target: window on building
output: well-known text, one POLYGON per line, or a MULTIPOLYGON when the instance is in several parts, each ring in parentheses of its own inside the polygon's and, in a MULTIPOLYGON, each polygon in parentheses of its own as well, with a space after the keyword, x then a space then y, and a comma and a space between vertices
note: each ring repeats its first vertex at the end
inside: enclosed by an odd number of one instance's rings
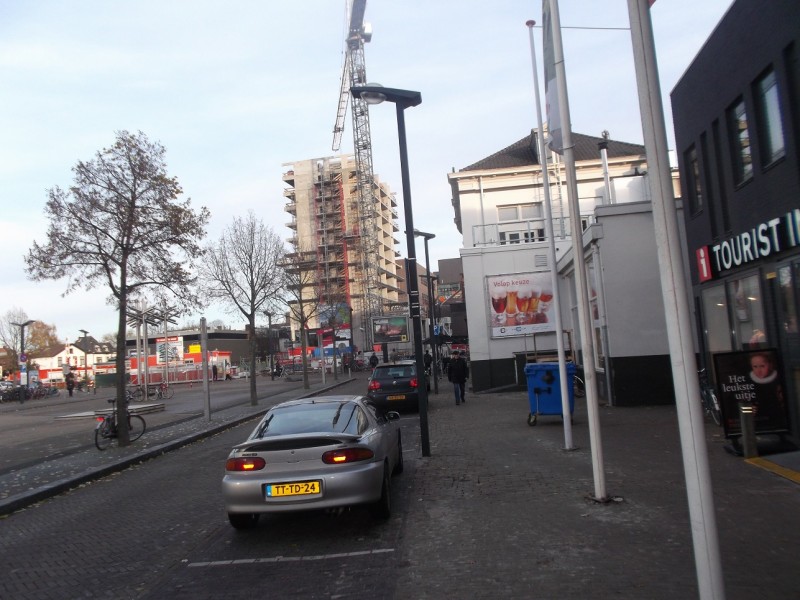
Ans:
POLYGON ((57 358, 57 365, 58 367, 62 367, 63 365, 63 357, 59 356, 57 358))
POLYGON ((535 219, 539 219, 543 218, 543 208, 541 203, 529 203, 520 205, 520 218, 524 220, 535 219))
POLYGON ((541 203, 525 203, 517 205, 498 206, 498 222, 510 221, 530 220, 543 218, 543 209, 541 203))
POLYGON ((733 163, 735 184, 740 185, 750 180, 753 175, 753 170, 750 137, 747 115, 744 100, 740 99, 728 109, 728 123, 733 163))
POLYGON ((711 353, 728 351, 732 351, 728 313, 728 304, 723 283, 702 289, 702 302, 704 322, 704 333, 707 351, 711 353))
POLYGON ((727 284, 729 301, 732 307, 732 325, 731 330, 734 335, 735 349, 746 349, 763 344, 768 342, 765 332, 763 302, 758 275, 754 274, 740 279, 729 281, 727 284))
POLYGON ((693 144, 684 154, 684 161, 686 172, 686 187, 690 214, 695 215, 701 212, 703 208, 703 194, 701 184, 699 163, 696 149, 693 144))
MULTIPOLYGON (((714 158, 716 167, 715 172, 715 180, 717 192, 717 201, 720 208, 721 225, 723 231, 730 231, 731 227, 730 212, 728 204, 723 168, 719 167, 723 164, 722 155, 723 155, 720 130, 721 129, 719 120, 712 121, 712 131, 714 158)), ((712 233, 715 238, 718 234, 717 229, 712 221, 712 233)))
POLYGON ((700 137, 700 154, 702 161, 703 171, 703 203, 707 210, 712 237, 716 238, 718 234, 717 211, 713 193, 714 183, 711 167, 711 158, 709 152, 707 135, 704 131, 700 137))
POLYGON ((762 165, 768 166, 784 156, 785 146, 777 79, 774 71, 770 69, 756 84, 755 96, 757 101, 757 111, 759 126, 759 136, 762 165))
POLYGON ((498 206, 498 220, 502 222, 503 221, 514 221, 519 220, 518 213, 518 206, 498 206))

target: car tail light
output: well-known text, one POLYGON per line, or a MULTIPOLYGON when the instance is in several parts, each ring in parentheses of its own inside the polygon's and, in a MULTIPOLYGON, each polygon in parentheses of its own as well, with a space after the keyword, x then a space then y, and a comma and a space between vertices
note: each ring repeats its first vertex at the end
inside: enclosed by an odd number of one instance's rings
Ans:
POLYGON ((262 458, 258 457, 244 457, 242 458, 229 458, 226 463, 226 471, 243 472, 260 470, 264 468, 267 462, 262 458))
POLYGON ((101 422, 105 420, 105 417, 101 416, 96 416, 95 419, 97 422, 101 422))
POLYGON ((410 381, 410 386, 413 388, 417 388, 418 386, 418 380, 416 377, 412 377, 410 381))
POLYGON ((376 391, 380 389, 381 389, 381 383, 376 380, 371 380, 368 386, 368 390, 371 391, 376 391))
POLYGON ((323 462, 327 464, 341 464, 366 460, 372 459, 374 456, 374 452, 367 448, 351 448, 349 449, 337 450, 325 452, 322 456, 323 462))

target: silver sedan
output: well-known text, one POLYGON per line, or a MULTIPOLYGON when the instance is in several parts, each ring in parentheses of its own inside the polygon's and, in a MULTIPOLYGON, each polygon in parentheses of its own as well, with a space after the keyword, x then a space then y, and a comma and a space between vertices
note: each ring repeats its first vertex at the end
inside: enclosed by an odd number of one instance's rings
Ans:
POLYGON ((255 527, 260 514, 319 509, 333 509, 367 503, 376 517, 385 519, 391 515, 390 477, 403 471, 403 453, 398 413, 384 410, 369 403, 368 399, 360 396, 323 396, 284 402, 271 408, 245 442, 235 446, 228 457, 222 487, 226 510, 231 525, 238 529, 255 527))

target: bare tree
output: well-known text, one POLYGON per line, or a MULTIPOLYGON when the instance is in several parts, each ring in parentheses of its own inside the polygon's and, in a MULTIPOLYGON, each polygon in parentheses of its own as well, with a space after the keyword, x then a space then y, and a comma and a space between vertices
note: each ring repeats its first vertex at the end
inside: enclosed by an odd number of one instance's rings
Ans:
POLYGON ((14 307, 5 313, 0 321, 0 341, 8 352, 3 362, 3 369, 9 371, 16 371, 19 364, 19 355, 21 343, 21 329, 17 324, 28 322, 28 317, 24 310, 14 307))
POLYGON ((247 319, 249 335, 250 365, 250 393, 252 405, 257 405, 255 370, 257 343, 255 332, 255 319, 258 314, 278 297, 284 283, 281 265, 284 261, 285 251, 283 241, 273 230, 255 217, 251 210, 246 218, 234 218, 233 223, 225 229, 217 243, 207 247, 205 261, 201 267, 203 286, 209 298, 220 302, 233 312, 239 312, 247 319))
POLYGON ((300 249, 287 254, 284 265, 285 277, 284 294, 283 299, 289 311, 289 317, 299 326, 302 356, 304 389, 309 389, 307 348, 308 344, 307 336, 309 324, 315 321, 326 304, 324 281, 321 277, 316 252, 309 249, 300 249))
POLYGON ((201 254, 199 242, 204 237, 210 211, 203 207, 197 213, 192 209, 190 199, 179 200, 182 190, 176 178, 167 175, 164 146, 150 140, 142 133, 133 134, 122 130, 111 147, 97 152, 92 161, 79 161, 73 169, 74 183, 67 192, 56 186, 49 191, 45 212, 49 219, 46 244, 34 243, 25 258, 27 275, 34 280, 67 279, 65 295, 79 288, 90 289, 105 285, 111 290, 110 302, 116 305, 119 315, 116 343, 117 403, 120 446, 129 444, 127 419, 123 418, 126 380, 125 359, 126 324, 129 301, 150 287, 166 291, 187 302, 193 302, 194 262, 201 254))

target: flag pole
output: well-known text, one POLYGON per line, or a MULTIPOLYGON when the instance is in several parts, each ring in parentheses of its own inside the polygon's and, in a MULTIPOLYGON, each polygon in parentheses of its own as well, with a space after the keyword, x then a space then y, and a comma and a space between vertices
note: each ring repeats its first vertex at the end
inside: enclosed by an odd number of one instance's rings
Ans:
POLYGON ((653 216, 670 355, 693 541, 699 596, 704 600, 722 600, 725 596, 717 529, 700 396, 685 273, 670 171, 663 109, 649 6, 653 0, 628 0, 629 15, 638 92, 650 183, 652 192, 653 216))
MULTIPOLYGON (((558 115, 560 119, 560 138, 564 159, 569 208, 576 290, 581 346, 583 357, 585 386, 594 482, 594 501, 605 502, 609 500, 607 496, 600 428, 596 373, 594 367, 595 356, 593 338, 593 325, 588 298, 588 287, 574 155, 560 24, 558 0, 543 0, 543 17, 545 30, 545 40, 548 34, 552 34, 552 54, 558 97, 558 115)), ((551 136, 555 128, 549 121, 551 136)), ((546 48, 545 55, 549 55, 546 48)))
MULTIPOLYGON (((529 30, 530 47, 538 130, 537 139, 537 148, 539 156, 539 162, 542 169, 542 187, 544 195, 545 225, 546 236, 548 241, 548 249, 553 297, 552 304, 554 310, 559 370, 559 381, 567 383, 566 363, 563 336, 561 308, 558 287, 557 261, 552 218, 551 195, 541 107, 533 30, 536 21, 530 20, 525 23, 529 30)), ((574 450, 572 431, 571 414, 569 398, 570 390, 567 385, 561 385, 561 394, 565 449, 574 450)))

